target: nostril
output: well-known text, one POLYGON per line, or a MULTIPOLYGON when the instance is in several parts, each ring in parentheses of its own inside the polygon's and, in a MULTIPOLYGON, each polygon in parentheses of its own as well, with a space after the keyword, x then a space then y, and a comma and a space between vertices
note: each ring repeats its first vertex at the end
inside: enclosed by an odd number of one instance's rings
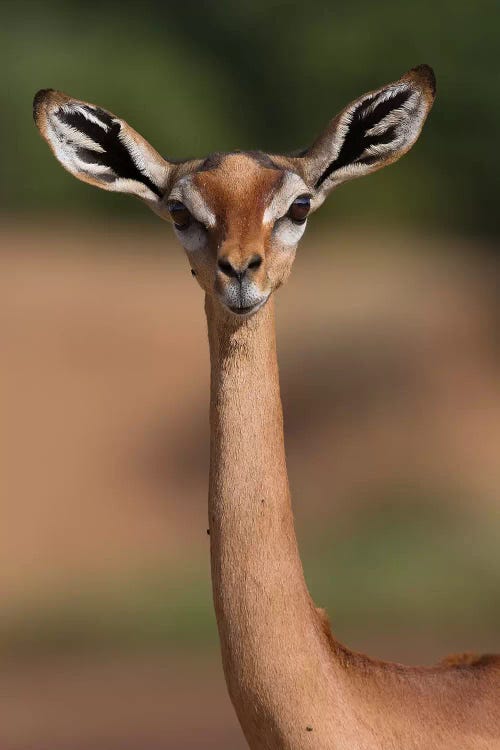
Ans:
POLYGON ((233 277, 237 276, 237 272, 235 268, 231 264, 228 260, 224 259, 218 259, 218 266, 221 271, 228 276, 233 277))
POLYGON ((217 263, 219 270, 229 277, 236 278, 241 281, 245 275, 248 269, 254 270, 260 267, 263 261, 261 254, 254 254, 249 261, 244 267, 235 267, 226 256, 218 259, 217 263))
POLYGON ((249 262, 247 267, 250 269, 254 270, 260 267, 263 261, 263 259, 261 255, 254 255, 249 262))

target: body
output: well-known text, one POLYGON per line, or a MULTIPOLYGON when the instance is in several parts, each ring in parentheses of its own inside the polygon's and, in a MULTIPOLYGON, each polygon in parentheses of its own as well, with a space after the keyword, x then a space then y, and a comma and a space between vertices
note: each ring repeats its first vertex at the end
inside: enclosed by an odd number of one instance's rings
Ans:
POLYGON ((435 98, 435 78, 429 66, 418 66, 396 81, 355 99, 331 121, 310 148, 293 157, 259 152, 219 154, 174 164, 163 158, 122 119, 100 108, 53 90, 39 91, 34 102, 35 121, 59 162, 76 177, 100 188, 133 194, 171 223, 186 253, 192 273, 204 292, 211 360, 209 516, 213 591, 225 675, 230 696, 250 747, 254 750, 484 750, 500 749, 500 660, 493 656, 456 658, 432 668, 418 668, 380 662, 350 651, 333 637, 326 614, 314 606, 306 586, 296 540, 287 475, 274 326, 274 292, 286 281, 309 216, 342 182, 374 171, 401 158, 415 144, 435 98))

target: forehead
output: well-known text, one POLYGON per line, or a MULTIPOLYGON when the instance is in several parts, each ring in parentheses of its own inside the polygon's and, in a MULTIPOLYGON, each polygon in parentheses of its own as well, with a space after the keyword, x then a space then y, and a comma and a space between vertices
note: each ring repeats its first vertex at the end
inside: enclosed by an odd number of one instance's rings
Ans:
POLYGON ((216 154, 209 156, 192 176, 192 183, 213 211, 217 214, 226 213, 232 206, 245 206, 263 210, 270 198, 282 184, 286 174, 285 170, 275 165, 269 157, 263 154, 239 153, 235 154, 216 154))

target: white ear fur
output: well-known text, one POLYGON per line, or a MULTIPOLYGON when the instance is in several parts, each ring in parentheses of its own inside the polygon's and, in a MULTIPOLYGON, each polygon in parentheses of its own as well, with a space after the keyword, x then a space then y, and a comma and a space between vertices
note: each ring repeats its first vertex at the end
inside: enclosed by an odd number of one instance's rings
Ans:
POLYGON ((81 180, 107 190, 132 194, 148 202, 153 208, 157 208, 167 187, 171 165, 164 159, 135 131, 124 121, 94 105, 71 98, 63 93, 52 90, 42 90, 35 96, 33 107, 35 123, 59 162, 72 174, 81 180))
POLYGON ((349 179, 372 172, 397 160, 411 148, 417 140, 434 100, 435 92, 435 78, 430 66, 422 65, 406 73, 400 80, 369 93, 352 102, 331 122, 309 150, 300 157, 308 182, 317 192, 317 197, 320 202, 332 188, 349 179))

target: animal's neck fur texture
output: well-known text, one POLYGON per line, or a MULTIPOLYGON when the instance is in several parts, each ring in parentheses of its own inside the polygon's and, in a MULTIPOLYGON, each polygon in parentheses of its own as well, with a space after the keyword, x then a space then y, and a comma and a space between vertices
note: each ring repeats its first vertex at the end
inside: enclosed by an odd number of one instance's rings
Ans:
POLYGON ((353 750, 465 748, 497 748, 492 730, 499 722, 493 716, 499 673, 496 663, 415 668, 376 662, 346 649, 333 639, 320 611, 316 610, 306 587, 296 541, 286 467, 275 338, 273 300, 248 320, 235 319, 207 296, 206 305, 211 360, 209 520, 213 590, 225 674, 229 692, 250 748, 276 750, 353 750))
POLYGON ((306 588, 296 542, 286 469, 274 326, 274 309, 272 301, 255 316, 241 322, 226 314, 208 298, 206 303, 211 357, 211 444, 209 510, 213 589, 225 672, 230 694, 248 739, 254 739, 265 726, 269 744, 252 745, 256 747, 279 747, 282 733, 291 729, 290 724, 298 724, 305 736, 313 722, 314 705, 305 715, 302 692, 306 691, 316 704, 324 678, 322 673, 329 646, 306 588), (301 699, 294 701, 298 686, 301 699))

